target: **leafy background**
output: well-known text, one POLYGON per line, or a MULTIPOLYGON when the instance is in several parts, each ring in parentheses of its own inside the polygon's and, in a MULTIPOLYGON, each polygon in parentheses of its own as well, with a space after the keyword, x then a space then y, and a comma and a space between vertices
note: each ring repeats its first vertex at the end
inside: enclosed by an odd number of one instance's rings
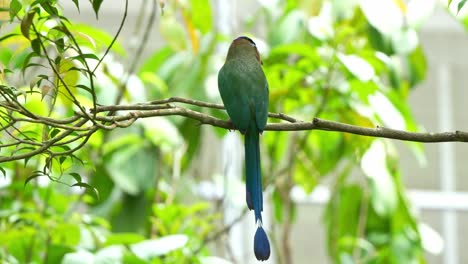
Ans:
MULTIPOLYGON (((64 11, 56 1, 2 1, 0 47, 0 85, 4 91, 17 91, 26 108, 35 113, 64 118, 74 112, 73 100, 64 90, 69 88, 83 107, 92 107, 94 103, 113 104, 122 90, 122 102, 134 103, 176 96, 220 103, 215 80, 230 41, 238 34, 252 35, 259 46, 270 87, 270 111, 285 113, 304 120, 316 117, 363 126, 383 126, 411 131, 422 131, 408 104, 409 95, 427 78, 428 63, 417 34, 438 3, 393 1, 290 1, 259 1, 256 10, 235 22, 219 16, 216 4, 207 0, 175 1, 158 1, 157 21, 149 32, 165 40, 153 46, 149 45, 142 56, 133 64, 138 48, 131 40, 119 39, 91 77, 88 66, 95 67, 114 37, 95 24, 107 20, 101 15, 107 1, 73 1, 73 9, 64 11), (53 63, 60 71, 63 84, 47 65, 44 49, 53 51, 53 63), (72 21, 91 8, 100 20, 82 23, 72 21), (39 32, 48 38, 42 44, 38 39, 39 32), (57 27, 63 22, 70 31, 57 27), (225 24, 235 28, 222 29, 225 24), (83 51, 78 57, 76 47, 83 51)), ((49 158, 43 155, 20 161, 0 164, 3 180, 0 190, 0 260, 6 263, 208 263, 221 263, 221 256, 230 262, 229 250, 215 242, 227 243, 227 235, 219 235, 226 221, 222 209, 228 206, 226 199, 207 199, 196 187, 207 181, 223 179, 221 164, 213 165, 222 149, 209 149, 212 140, 220 141, 228 134, 226 130, 200 126, 194 121, 179 117, 144 119, 129 128, 96 132, 83 147, 73 154, 49 158)), ((325 207, 321 226, 312 225, 307 228, 322 228, 328 256, 332 263, 426 263, 423 243, 431 243, 427 226, 423 226, 408 201, 395 145, 391 141, 323 131, 269 132, 262 137, 262 152, 265 189, 271 203, 270 233, 274 243, 274 257, 278 263, 293 263, 294 245, 291 241, 292 231, 299 217, 297 204, 289 195, 296 186, 308 195, 322 182, 330 186, 331 196, 325 207)), ((441 5, 459 19, 461 25, 468 27, 468 16, 463 15, 463 2, 450 2, 441 5)), ((45 128, 41 125, 23 124, 18 137, 42 138, 45 128)), ((408 143, 403 147, 412 151, 413 159, 424 164, 425 150, 421 144, 408 143)), ((127 30, 135 24, 135 32, 143 37, 145 33, 144 21, 128 21, 127 30)), ((0 155, 6 156, 28 150, 12 146, 0 148, 0 155)), ((196 110, 227 119, 225 112, 194 107, 196 110)), ((0 112, 2 127, 8 122, 5 112, 0 112)), ((111 29, 118 29, 117 19, 112 19, 111 29)), ((229 199, 244 201, 241 193, 229 199)), ((47 133, 52 139, 58 132, 53 130, 47 133)), ((63 145, 65 152, 77 145, 63 145)))

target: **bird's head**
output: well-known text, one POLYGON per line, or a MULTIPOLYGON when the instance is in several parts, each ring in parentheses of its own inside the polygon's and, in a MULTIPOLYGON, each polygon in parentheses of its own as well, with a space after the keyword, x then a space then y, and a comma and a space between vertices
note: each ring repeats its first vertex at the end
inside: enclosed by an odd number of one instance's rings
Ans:
POLYGON ((229 48, 229 50, 227 56, 227 60, 238 57, 239 56, 244 56, 255 57, 260 64, 263 64, 258 51, 256 45, 254 41, 248 37, 244 36, 237 37, 239 38, 234 39, 229 48))

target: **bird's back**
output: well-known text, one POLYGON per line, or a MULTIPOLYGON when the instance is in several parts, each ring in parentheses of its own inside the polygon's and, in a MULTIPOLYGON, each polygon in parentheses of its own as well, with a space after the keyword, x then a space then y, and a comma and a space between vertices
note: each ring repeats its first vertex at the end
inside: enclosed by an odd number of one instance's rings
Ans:
POLYGON ((268 112, 268 84, 260 64, 255 58, 245 57, 241 57, 228 60, 226 62, 220 71, 218 77, 218 85, 224 104, 233 124, 244 134, 247 129, 253 117, 259 131, 263 131, 266 125, 268 112))

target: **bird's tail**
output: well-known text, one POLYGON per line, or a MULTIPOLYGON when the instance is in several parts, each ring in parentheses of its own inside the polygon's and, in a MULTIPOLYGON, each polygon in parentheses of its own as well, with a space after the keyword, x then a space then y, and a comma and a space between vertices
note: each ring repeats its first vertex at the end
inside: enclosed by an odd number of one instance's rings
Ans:
POLYGON ((249 209, 255 211, 255 218, 256 222, 262 220, 261 212, 263 211, 263 202, 262 187, 261 168, 259 146, 259 134, 258 129, 254 126, 250 126, 247 131, 245 135, 245 153, 246 175, 246 201, 249 209))
POLYGON ((245 135, 245 153, 246 175, 246 201, 249 209, 254 210, 257 229, 254 239, 254 251, 255 255, 258 260, 268 260, 270 253, 270 247, 268 238, 262 226, 262 217, 261 213, 263 210, 263 202, 262 185, 261 168, 259 144, 259 131, 256 126, 256 122, 252 122, 245 135))

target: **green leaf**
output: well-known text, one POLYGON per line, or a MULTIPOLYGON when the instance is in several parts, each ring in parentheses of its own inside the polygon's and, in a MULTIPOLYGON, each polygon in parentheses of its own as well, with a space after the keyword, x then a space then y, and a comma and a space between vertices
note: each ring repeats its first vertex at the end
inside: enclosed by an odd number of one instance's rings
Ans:
POLYGON ((21 71, 22 71, 23 77, 25 74, 25 72, 28 68, 33 67, 40 67, 44 68, 47 67, 43 64, 35 63, 30 63, 31 59, 35 57, 40 57, 40 55, 39 54, 35 52, 32 52, 28 54, 24 59, 21 71))
POLYGON ((2 48, 1 50, 0 48, 0 63, 6 66, 8 65, 13 55, 12 51, 10 49, 6 48, 2 48))
MULTIPOLYGON (((90 39, 92 43, 98 44, 97 48, 104 49, 108 47, 111 43, 114 37, 108 33, 95 27, 89 25, 83 24, 73 24, 70 30, 72 34, 76 36, 78 40, 79 39, 85 39, 85 41, 89 43, 90 39)), ((126 51, 119 41, 115 41, 111 49, 113 51, 121 55, 125 55, 126 51)), ((87 47, 93 48, 94 48, 92 44, 87 47)))
POLYGON ((195 120, 185 119, 182 124, 178 126, 178 129, 185 141, 188 145, 188 147, 183 156, 182 165, 184 169, 190 166, 192 159, 200 148, 201 128, 195 120))
POLYGON ((270 65, 276 63, 281 63, 294 54, 302 57, 307 58, 314 62, 319 62, 321 58, 318 53, 316 48, 312 46, 307 44, 297 43, 287 44, 279 45, 273 48, 270 52, 267 58, 264 63, 266 65, 270 65))
POLYGON ((357 233, 358 223, 360 218, 363 195, 363 191, 361 187, 355 184, 346 184, 340 183, 340 185, 335 187, 336 191, 332 195, 326 207, 325 216, 325 220, 327 231, 328 248, 330 256, 339 257, 339 243, 343 237, 355 237, 357 233))
POLYGON ((367 33, 369 41, 373 48, 384 53, 388 55, 390 55, 394 54, 393 46, 392 45, 391 38, 383 34, 376 28, 369 24, 367 28, 367 33))
POLYGON ((34 17, 36 13, 33 9, 32 11, 28 12, 28 13, 23 19, 21 22, 20 28, 23 35, 24 36, 28 39, 30 39, 30 28, 34 17))
POLYGON ((0 173, 1 171, 5 179, 6 177, 6 172, 4 168, 0 167, 0 173))
POLYGON ((84 54, 83 54, 71 57, 69 58, 74 60, 75 60, 75 59, 79 61, 84 64, 86 63, 85 60, 86 59, 90 59, 99 60, 99 58, 94 54, 90 53, 86 53, 84 54))
POLYGON ((114 232, 137 232, 141 226, 144 226, 149 216, 149 208, 151 201, 149 197, 143 192, 136 195, 132 195, 125 193, 121 196, 119 206, 119 211, 113 213, 112 218, 112 224, 114 232))
POLYGON ((80 174, 78 173, 73 172, 68 174, 73 177, 76 181, 77 183, 81 183, 82 182, 82 178, 80 174))
MULTIPOLYGON (((95 175, 99 175, 99 177, 90 177, 90 184, 99 190, 101 199, 99 201, 95 201, 92 205, 97 207, 92 209, 100 212, 102 211, 111 210, 113 206, 105 206, 108 204, 113 204, 113 200, 108 198, 114 190, 115 185, 110 176, 108 172, 102 163, 100 164, 96 164, 96 170, 95 175), (97 206, 102 205, 103 206, 97 206)), ((104 215, 107 213, 103 213, 104 215)))
POLYGON ((204 34, 212 30, 213 27, 212 22, 212 18, 211 5, 209 0, 190 0, 191 8, 191 18, 196 28, 197 28, 204 34))
MULTIPOLYGON (((123 257, 123 263, 128 264, 147 264, 148 262, 140 258, 131 252, 125 252, 124 256, 123 257)), ((163 2, 162 0, 161 2, 163 2)))
POLYGON ((77 91, 76 85, 79 79, 79 72, 75 70, 72 70, 76 67, 71 58, 60 60, 60 64, 58 68, 59 73, 62 77, 63 82, 57 77, 55 81, 55 85, 58 91, 58 96, 61 98, 65 105, 69 107, 74 103, 71 101, 69 93, 76 94, 76 89, 77 91), (66 88, 69 90, 67 92, 66 88))
POLYGON ((127 145, 123 148, 113 154, 108 162, 106 162, 106 169, 116 185, 127 194, 136 195, 151 187, 155 179, 156 166, 155 162, 157 155, 155 148, 148 144, 146 145, 137 144, 133 145, 127 145))
POLYGON ((39 55, 41 54, 41 44, 39 38, 38 38, 31 40, 31 47, 34 52, 39 55))
POLYGON ((458 3, 457 10, 457 16, 459 12, 462 8, 463 8, 467 1, 468 0, 462 0, 458 3))
POLYGON ((49 246, 48 247, 47 256, 47 260, 46 264, 49 264, 62 263, 62 260, 65 255, 65 254, 70 253, 75 251, 72 247, 61 244, 53 244, 49 246))
POLYGON ((119 244, 124 245, 133 244, 145 240, 145 237, 139 234, 133 233, 115 233, 108 236, 107 237, 104 245, 106 246, 119 244))
POLYGON ((271 28, 270 33, 269 31, 268 37, 269 41, 273 47, 278 46, 276 45, 291 43, 299 39, 301 31, 304 27, 304 13, 296 9, 292 11, 287 14, 282 18, 277 26, 271 28))
POLYGON ((165 63, 165 62, 173 53, 173 52, 169 47, 165 47, 155 51, 152 55, 148 57, 146 61, 145 60, 139 70, 140 74, 146 72, 155 72, 159 69, 161 65, 165 63))
POLYGON ((96 18, 98 18, 98 16, 99 10, 103 1, 104 0, 92 0, 92 4, 94 12, 95 12, 96 18))
MULTIPOLYGON (((59 53, 63 53, 64 52, 65 44, 64 39, 62 38, 60 38, 58 39, 54 42, 56 46, 59 53)), ((57 58, 62 58, 59 56, 57 56, 57 58)))
POLYGON ((36 178, 41 176, 45 176, 41 171, 37 171, 35 172, 26 179, 24 183, 24 187, 26 187, 27 183, 36 178))
POLYGON ((93 187, 86 183, 82 182, 79 182, 72 185, 70 186, 73 187, 78 187, 85 188, 88 192, 89 190, 95 199, 99 200, 99 193, 97 189, 93 187))
POLYGON ((10 20, 12 21, 21 9, 22 8, 22 4, 17 0, 12 0, 10 4, 10 20))
POLYGON ((423 50, 421 46, 418 46, 406 59, 408 67, 407 67, 409 72, 408 75, 409 80, 411 88, 413 88, 422 81, 426 78, 427 66, 426 58, 423 50))
POLYGON ((79 84, 75 86, 78 87, 76 88, 82 89, 90 93, 91 94, 93 93, 92 89, 89 87, 85 85, 79 84))
POLYGON ((54 128, 55 129, 51 130, 50 134, 50 138, 54 138, 59 132, 60 134, 60 129, 54 128))
POLYGON ((58 16, 59 13, 58 12, 57 8, 53 6, 48 2, 50 1, 45 1, 40 4, 43 9, 49 14, 53 16, 58 16))
POLYGON ((352 74, 357 78, 363 82, 368 81, 374 77, 375 73, 374 69, 371 64, 370 64, 365 60, 358 56, 353 54, 348 55, 339 53, 337 56, 338 58, 342 63, 350 72, 352 74))
POLYGON ((272 194, 273 206, 275 219, 278 223, 282 223, 283 219, 283 200, 279 191, 276 187, 272 194))
POLYGON ((72 0, 79 12, 80 12, 79 0, 72 0))

